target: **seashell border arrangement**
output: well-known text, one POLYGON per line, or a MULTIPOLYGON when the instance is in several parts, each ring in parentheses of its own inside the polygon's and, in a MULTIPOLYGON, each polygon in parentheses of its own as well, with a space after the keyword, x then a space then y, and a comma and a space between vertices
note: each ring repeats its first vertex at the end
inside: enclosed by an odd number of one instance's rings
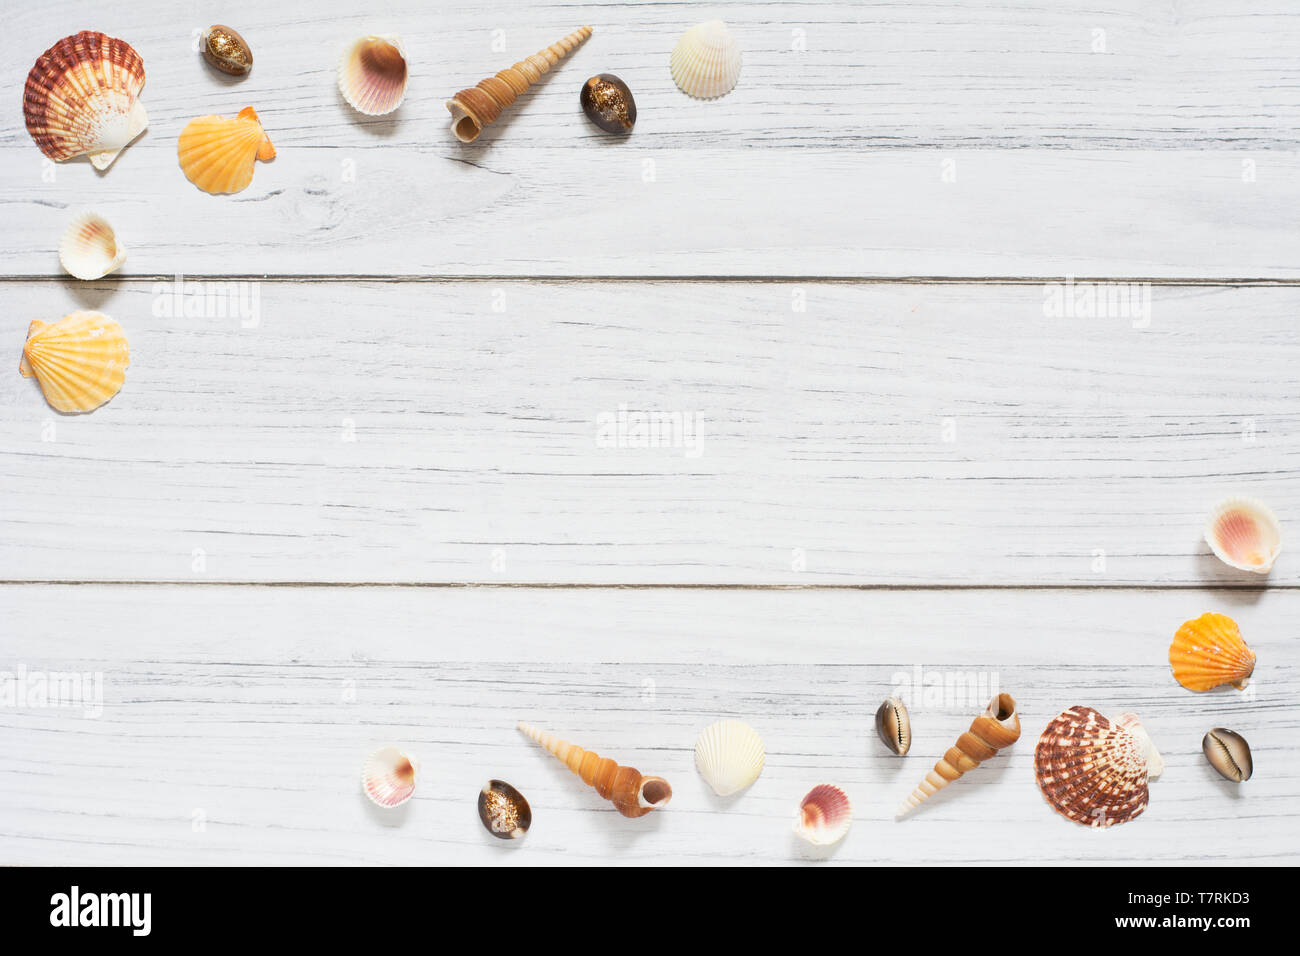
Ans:
MULTIPOLYGON (((140 98, 146 79, 143 58, 129 43, 96 31, 83 31, 60 39, 39 57, 27 75, 22 103, 26 128, 43 155, 56 162, 83 156, 104 171, 149 125, 140 98)), ((1058 714, 1041 733, 1033 757, 1039 791, 1057 813, 1077 823, 1102 828, 1134 820, 1148 808, 1150 782, 1162 774, 1165 762, 1139 718, 1129 712, 1112 721, 1091 707, 1076 705, 1058 714)), ((91 411, 113 398, 123 386, 131 352, 121 326, 103 313, 79 310, 53 322, 31 321, 19 368, 23 377, 35 377, 49 406, 66 414, 91 411)), ((256 162, 275 159, 276 151, 252 106, 233 117, 206 115, 189 122, 177 141, 177 159, 188 180, 208 193, 238 193, 251 183, 256 162)), ((1169 666, 1180 685, 1199 693, 1226 685, 1244 689, 1257 661, 1231 617, 1209 612, 1180 626, 1169 648, 1169 666)), ((585 25, 542 50, 454 95, 446 104, 456 139, 471 143, 521 95, 593 34, 585 25)), ((368 117, 392 114, 405 101, 410 71, 401 37, 371 33, 345 47, 336 66, 338 89, 349 106, 368 117)), ((673 789, 663 777, 649 776, 522 722, 517 728, 553 755, 626 817, 637 818, 669 804, 673 789)), ((1267 575, 1281 554, 1282 536, 1277 516, 1258 499, 1238 495, 1218 502, 1205 523, 1204 539, 1217 558, 1236 570, 1267 575)), ((713 19, 686 29, 671 52, 669 71, 680 91, 699 99, 717 99, 736 89, 744 57, 726 22, 713 19)), ((900 818, 1020 737, 1017 702, 1005 692, 995 697, 899 808, 900 818)), ((702 730, 693 750, 698 773, 718 796, 737 794, 756 783, 767 757, 761 736, 742 720, 720 720, 702 730)), ((89 210, 70 222, 58 245, 60 264, 75 279, 96 280, 121 267, 127 253, 107 219, 89 210)), ((849 832, 853 810, 847 794, 837 786, 822 783, 806 793, 795 812, 794 833, 815 846, 833 846, 849 832)), ((396 746, 384 746, 363 761, 361 781, 366 798, 385 810, 400 807, 414 796, 418 775, 416 761, 396 746)), ((597 74, 583 84, 579 107, 602 131, 628 133, 637 120, 631 89, 614 74, 597 74)), ((478 793, 478 813, 487 832, 502 840, 519 840, 531 827, 533 811, 521 792, 503 780, 491 779, 478 793)), ((1234 731, 1215 726, 1201 740, 1205 760, 1225 779, 1239 783, 1251 779, 1254 762, 1246 739, 1234 731)), ((215 24, 202 36, 201 54, 211 66, 235 77, 248 74, 253 54, 236 30, 215 24)), ((902 700, 890 696, 876 711, 874 729, 891 752, 904 757, 911 747, 911 719, 902 700)))

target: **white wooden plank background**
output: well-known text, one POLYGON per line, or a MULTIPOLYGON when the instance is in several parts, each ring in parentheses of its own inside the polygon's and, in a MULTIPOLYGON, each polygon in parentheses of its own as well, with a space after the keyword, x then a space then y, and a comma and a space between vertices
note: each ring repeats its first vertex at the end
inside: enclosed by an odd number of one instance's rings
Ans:
POLYGON ((322 15, 342 4, 194 3, 181 18, 166 4, 137 3, 98 11, 93 3, 53 3, 14 12, 1 73, 6 88, 20 89, 31 62, 57 37, 91 23, 132 39, 146 61, 151 128, 107 176, 82 163, 48 167, 13 112, 0 135, 0 203, 24 209, 0 235, 0 253, 12 275, 58 275, 53 239, 74 207, 91 200, 116 222, 134 253, 123 274, 630 275, 1046 275, 1296 277, 1300 246, 1289 214, 1300 198, 1295 129, 1300 123, 1300 92, 1294 55, 1300 35, 1287 0, 1254 4, 1186 3, 1156 9, 1142 0, 1110 0, 1103 9, 1046 3, 896 3, 582 4, 460 3, 438 10, 410 0, 385 5, 385 15, 322 15), (187 121, 205 112, 232 112, 254 104, 281 152, 238 198, 205 196, 186 183, 175 162, 175 140, 187 121), (448 136, 445 97, 583 24, 594 25, 593 37, 468 149, 448 136), (400 30, 409 42, 415 75, 408 100, 391 119, 361 120, 341 101, 333 81, 337 51, 366 27, 400 30), (730 17, 746 50, 744 82, 718 102, 691 102, 673 87, 666 60, 683 25, 711 11, 730 17), (638 96, 638 130, 625 142, 600 134, 580 115, 576 92, 585 76, 604 70, 623 74, 638 96), (244 82, 217 78, 190 49, 191 34, 215 17, 243 23, 257 63, 244 82), (1105 30, 1106 53, 1093 53, 1093 30, 1105 30), (808 49, 790 49, 797 29, 808 49))
MULTIPOLYGON (((86 580, 430 581, 648 583, 1256 584, 1254 577, 1223 567, 1199 538, 1205 513, 1223 495, 1248 491, 1269 500, 1285 520, 1300 511, 1296 393, 1300 391, 1300 296, 1295 288, 1155 288, 1149 324, 1128 318, 1046 318, 1044 287, 823 284, 641 283, 633 296, 624 283, 328 283, 260 282, 256 328, 237 318, 154 318, 155 284, 12 284, 4 334, 20 342, 27 319, 93 303, 120 317, 131 331, 134 363, 124 392, 92 417, 60 418, 47 408, 33 380, 0 377, 0 459, 12 494, 0 506, 0 578, 86 580), (620 408, 696 416, 697 447, 603 447, 599 423, 620 408)), ((1294 564, 1281 562, 1272 580, 1299 583, 1294 564)))
POLYGON ((794 804, 816 782, 837 782, 855 801, 854 830, 830 858, 843 863, 1082 862, 1293 862, 1295 697, 1300 681, 1293 650, 1298 606, 1293 590, 1248 595, 1235 591, 824 591, 610 590, 32 586, 6 590, 14 649, 31 669, 103 671, 105 707, 99 720, 71 710, 0 712, 7 744, 0 752, 0 828, 10 862, 401 863, 780 863, 817 859, 790 834, 794 804), (1037 735, 1057 711, 1079 702, 1142 712, 1168 760, 1143 819, 1102 833, 1067 824, 1050 810, 1033 783, 1032 752, 1037 735), (894 808, 971 720, 970 708, 913 706, 914 745, 907 758, 890 756, 870 731, 874 706, 917 664, 929 675, 969 674, 1015 694, 1023 716, 1023 737, 1008 755, 979 768, 906 821, 892 822, 894 808), (1210 608, 1234 614, 1260 657, 1254 691, 1195 695, 1175 685, 1166 662, 1168 639, 1183 618, 1210 608), (627 821, 513 727, 522 717, 673 783, 670 808, 638 821, 627 821), (714 798, 694 771, 692 750, 699 729, 724 715, 750 720, 766 739, 768 766, 754 788, 728 801, 714 798), (382 826, 358 790, 356 755, 393 738, 421 759, 423 782, 399 827, 382 826), (507 849, 481 829, 472 802, 478 786, 492 775, 508 779, 530 796, 536 821, 524 844, 507 849), (1199 753, 1202 733, 1227 723, 1252 741, 1257 775, 1240 788, 1217 778, 1199 753), (130 656, 105 642, 105 634, 130 634, 130 656))
POLYGON ((826 862, 1298 862, 1294 570, 1286 555, 1267 581, 1223 569, 1198 539, 1205 510, 1224 493, 1264 496, 1289 528, 1296 514, 1298 60, 1300 17, 1289 3, 818 3, 388 4, 378 18, 335 4, 57 2, 7 12, 0 80, 12 106, 0 114, 0 337, 17 353, 28 321, 96 307, 124 322, 134 355, 125 390, 91 417, 56 416, 27 379, 0 377, 0 670, 88 669, 105 675, 105 713, 0 706, 0 863, 783 863, 813 859, 787 832, 796 799, 812 783, 838 781, 855 797, 855 830, 826 862), (15 106, 27 67, 56 38, 89 27, 128 38, 146 58, 151 129, 108 173, 42 162, 15 106), (1070 826, 1046 808, 1032 783, 1032 742, 1051 715, 1074 702, 1144 713, 1170 764, 1142 821, 1101 834, 1070 826), (872 738, 870 716, 898 670, 991 675, 1020 699, 1026 727, 1018 747, 903 824, 891 812, 978 708, 915 709, 917 740, 908 759, 890 758, 872 738), (239 198, 200 195, 175 168, 174 138, 191 117, 253 104, 281 151, 239 198), (638 822, 622 820, 512 728, 523 717, 673 780, 673 807, 638 822), (583 23, 593 38, 471 148, 449 139, 444 97, 583 23), (1234 615, 1261 657, 1253 692, 1190 695, 1171 680, 1164 653, 1178 623, 1211 608, 1234 615), (341 102, 332 81, 337 50, 368 28, 402 32, 415 72, 408 101, 391 120, 361 120, 341 102), (672 87, 666 57, 681 29, 714 13, 727 17, 747 50, 741 86, 720 102, 692 103, 672 87), (754 789, 731 802, 709 798, 691 763, 694 734, 722 715, 747 718, 768 740, 769 768, 754 789), (54 250, 63 223, 86 205, 110 215, 132 253, 120 277, 88 285, 61 278, 54 250), (418 797, 395 821, 372 813, 355 784, 364 753, 390 739, 410 745, 425 769, 418 797), (600 447, 596 422, 620 406, 701 416, 701 451, 600 447), (1047 315, 1044 298, 1065 277, 1150 280, 1151 317, 1047 315), (256 284, 257 320, 158 313, 174 274, 256 284), (619 72, 637 92, 640 122, 627 142, 599 136, 576 109, 577 85, 597 71, 619 72), (487 776, 507 777, 531 797, 538 823, 523 845, 504 848, 476 823, 472 794, 487 776), (192 31, 218 19, 242 31, 258 60, 246 81, 218 78, 189 49, 192 31), (1240 789, 1216 779, 1198 752, 1204 730, 1226 723, 1252 740, 1258 774, 1240 789))

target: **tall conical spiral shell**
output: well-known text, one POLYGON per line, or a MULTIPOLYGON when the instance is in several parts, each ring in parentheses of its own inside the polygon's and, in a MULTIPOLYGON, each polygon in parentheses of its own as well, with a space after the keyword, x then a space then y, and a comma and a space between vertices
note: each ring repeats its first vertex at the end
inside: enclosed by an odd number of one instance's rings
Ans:
POLYGON ((97 169, 106 169, 121 151, 148 126, 147 113, 137 98, 146 81, 142 57, 126 42, 95 31, 84 31, 61 39, 38 59, 27 76, 23 100, 26 127, 41 151, 55 162, 86 154, 97 169))
POLYGON ((898 810, 898 817, 906 815, 939 790, 993 756, 1000 750, 1014 743, 1020 737, 1020 725, 1015 700, 1010 694, 1002 693, 992 699, 986 711, 972 722, 969 728, 945 754, 898 810))
POLYGON ((522 722, 517 725, 519 730, 548 750, 586 783, 596 789, 600 796, 612 802, 617 810, 626 817, 637 818, 666 805, 672 797, 672 788, 664 778, 644 776, 634 768, 624 766, 522 722))
POLYGON ((473 142, 486 126, 494 122, 504 109, 570 52, 591 35, 591 26, 583 26, 558 42, 478 83, 475 87, 459 91, 446 105, 452 116, 452 132, 463 143, 473 142))
POLYGON ((1176 680, 1183 686, 1193 691, 1204 692, 1226 684, 1242 689, 1247 686, 1256 662, 1256 655, 1246 644, 1235 621, 1225 615, 1211 612, 1184 623, 1177 631, 1169 649, 1169 662, 1176 680))
POLYGON ((244 107, 234 119, 216 115, 209 115, 193 119, 184 129, 178 141, 178 161, 186 177, 199 188, 211 194, 238 193, 252 182, 255 160, 268 161, 275 158, 276 150, 262 127, 256 111, 251 107, 244 107))
POLYGON ((58 411, 68 413, 91 411, 108 401, 121 389, 129 361, 129 346, 120 324, 102 313, 90 311, 78 311, 50 324, 38 320, 31 322, 19 369, 23 377, 36 377, 47 402, 58 411))

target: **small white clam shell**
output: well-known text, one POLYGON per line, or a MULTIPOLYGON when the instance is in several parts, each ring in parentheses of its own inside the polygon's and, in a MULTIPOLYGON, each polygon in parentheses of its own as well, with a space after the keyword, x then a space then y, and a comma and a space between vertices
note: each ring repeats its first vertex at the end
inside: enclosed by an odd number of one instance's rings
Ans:
POLYGON ((85 212, 75 218, 64 233, 59 246, 59 257, 62 266, 69 274, 80 280, 96 280, 114 271, 126 260, 126 249, 119 243, 111 225, 101 216, 92 212, 85 212))
POLYGON ((1205 540, 1217 557, 1233 568, 1264 574, 1269 572, 1281 551, 1281 531, 1277 518, 1269 508, 1258 500, 1247 497, 1231 497, 1219 503, 1212 511, 1205 528, 1205 540))
POLYGON ((748 787, 756 781, 764 768, 765 754, 762 739, 752 727, 739 720, 721 720, 707 727, 698 737, 695 752, 697 770, 718 796, 732 795, 748 787))
POLYGON ((1138 716, 1132 713, 1123 713, 1114 722, 1139 740, 1144 748, 1146 755, 1148 777, 1153 780, 1157 778, 1164 772, 1164 762, 1162 757, 1138 716))
POLYGON ((362 767, 362 788, 368 798, 379 807, 390 809, 400 806, 412 797, 415 791, 417 772, 415 761, 398 747, 389 745, 381 748, 369 756, 362 767))
POLYGON ((723 20, 714 20, 698 24, 685 32, 676 45, 670 58, 670 71, 676 85, 688 95, 703 99, 717 98, 727 94, 736 86, 741 73, 742 55, 738 45, 723 20))
POLYGON ((345 100, 360 113, 370 116, 386 115, 396 110, 404 100, 409 74, 405 53, 400 37, 393 35, 368 35, 358 39, 343 52, 338 65, 338 86, 345 100))
POLYGON ((813 845, 822 846, 832 845, 842 839, 850 829, 852 818, 852 808, 847 794, 835 785, 824 784, 814 787, 803 799, 795 815, 794 832, 813 845))

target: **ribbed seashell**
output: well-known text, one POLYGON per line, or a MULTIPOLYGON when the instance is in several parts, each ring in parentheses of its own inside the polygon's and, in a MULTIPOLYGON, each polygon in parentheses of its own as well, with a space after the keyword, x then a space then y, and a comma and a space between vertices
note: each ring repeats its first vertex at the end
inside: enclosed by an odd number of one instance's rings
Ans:
POLYGON ((489 833, 500 839, 518 839, 523 837, 531 825, 532 815, 528 802, 516 788, 502 780, 492 779, 480 790, 477 803, 480 820, 489 833))
POLYGON ((670 58, 670 72, 675 83, 682 91, 693 97, 707 99, 721 97, 733 90, 739 79, 742 66, 742 54, 737 43, 724 22, 719 19, 698 24, 685 32, 676 45, 670 58))
POLYGON ((187 178, 199 188, 211 194, 236 193, 247 187, 252 180, 255 160, 268 161, 275 158, 276 152, 260 123, 258 115, 252 107, 245 107, 234 119, 213 114, 196 118, 185 127, 178 141, 178 161, 187 178))
POLYGON ((1056 811, 1074 822, 1094 827, 1107 827, 1134 819, 1145 810, 1148 800, 1148 766, 1146 748, 1140 740, 1090 707, 1074 706, 1059 714, 1046 728, 1040 737, 1035 752, 1035 771, 1040 790, 1056 811))
POLYGON ((803 798, 795 815, 794 832, 813 845, 826 846, 836 843, 846 835, 850 828, 852 820, 852 808, 847 794, 835 785, 823 784, 815 787, 803 798))
POLYGON ((644 776, 634 768, 624 766, 522 722, 517 725, 518 729, 550 752, 597 792, 603 798, 610 801, 620 813, 627 817, 636 818, 667 805, 672 795, 672 788, 664 778, 644 776))
POLYGON ((1214 728, 1203 737, 1203 752, 1211 766, 1221 775, 1232 782, 1243 782, 1250 779, 1253 773, 1253 761, 1249 746, 1245 739, 1233 731, 1223 728, 1214 728))
POLYGON ((746 723, 736 720, 721 720, 707 727, 698 737, 695 748, 696 769, 719 797, 732 795, 752 785, 762 772, 765 761, 765 752, 762 740, 756 731, 746 723))
POLYGON ((912 739, 909 714, 902 700, 896 697, 889 697, 879 707, 875 716, 875 726, 878 736, 893 753, 900 756, 906 755, 910 748, 912 739))
POLYGON ((992 699, 986 711, 972 722, 968 731, 960 736, 954 746, 948 750, 917 788, 900 806, 897 813, 899 817, 905 816, 935 793, 994 755, 1000 750, 1014 743, 1020 737, 1020 724, 1015 701, 1011 694, 1001 693, 992 699))
POLYGON ((396 808, 410 799, 415 791, 417 775, 416 763, 398 747, 389 745, 381 748, 370 755, 363 765, 361 781, 363 790, 368 798, 379 807, 386 809, 396 808))
POLYGON ((1245 643, 1236 622, 1225 615, 1211 612, 1184 623, 1177 631, 1169 649, 1169 662, 1176 680, 1183 686, 1198 693, 1227 684, 1243 690, 1247 685, 1256 663, 1256 655, 1245 643))
POLYGON ((102 313, 91 311, 78 311, 50 324, 38 320, 31 322, 19 369, 23 377, 36 377, 47 403, 59 412, 74 413, 91 411, 108 401, 121 389, 130 358, 128 342, 120 325, 102 313))
POLYGON ((1164 761, 1153 740, 1138 716, 1132 713, 1123 713, 1113 722, 1134 736, 1142 744, 1146 759, 1148 779, 1153 780, 1162 775, 1164 768, 1164 761))
POLYGON ((142 57, 125 41, 92 31, 84 31, 61 39, 38 59, 26 79, 23 104, 27 129, 42 152, 55 162, 86 154, 97 169, 107 169, 119 153, 148 126, 148 116, 138 98, 146 79, 142 57))
POLYGON ((1281 551, 1281 529, 1275 514, 1263 502, 1247 497, 1231 497, 1219 503, 1209 517, 1204 534, 1207 543, 1218 558, 1233 568, 1263 574, 1270 571, 1281 551))
POLYGON ((96 280, 114 271, 126 260, 126 249, 118 242, 115 232, 105 218, 93 212, 86 212, 76 217, 65 231, 59 246, 59 256, 62 267, 71 275, 82 280, 96 280))
POLYGON ((340 92, 349 105, 364 115, 373 116, 386 115, 396 110, 404 100, 408 82, 408 66, 400 37, 393 35, 368 35, 357 40, 342 53, 338 67, 338 84, 340 92))
POLYGON ((474 87, 459 91, 446 105, 452 117, 451 131, 463 143, 473 142, 485 127, 496 121, 501 112, 568 54, 592 34, 591 26, 583 26, 554 44, 480 82, 474 87))

